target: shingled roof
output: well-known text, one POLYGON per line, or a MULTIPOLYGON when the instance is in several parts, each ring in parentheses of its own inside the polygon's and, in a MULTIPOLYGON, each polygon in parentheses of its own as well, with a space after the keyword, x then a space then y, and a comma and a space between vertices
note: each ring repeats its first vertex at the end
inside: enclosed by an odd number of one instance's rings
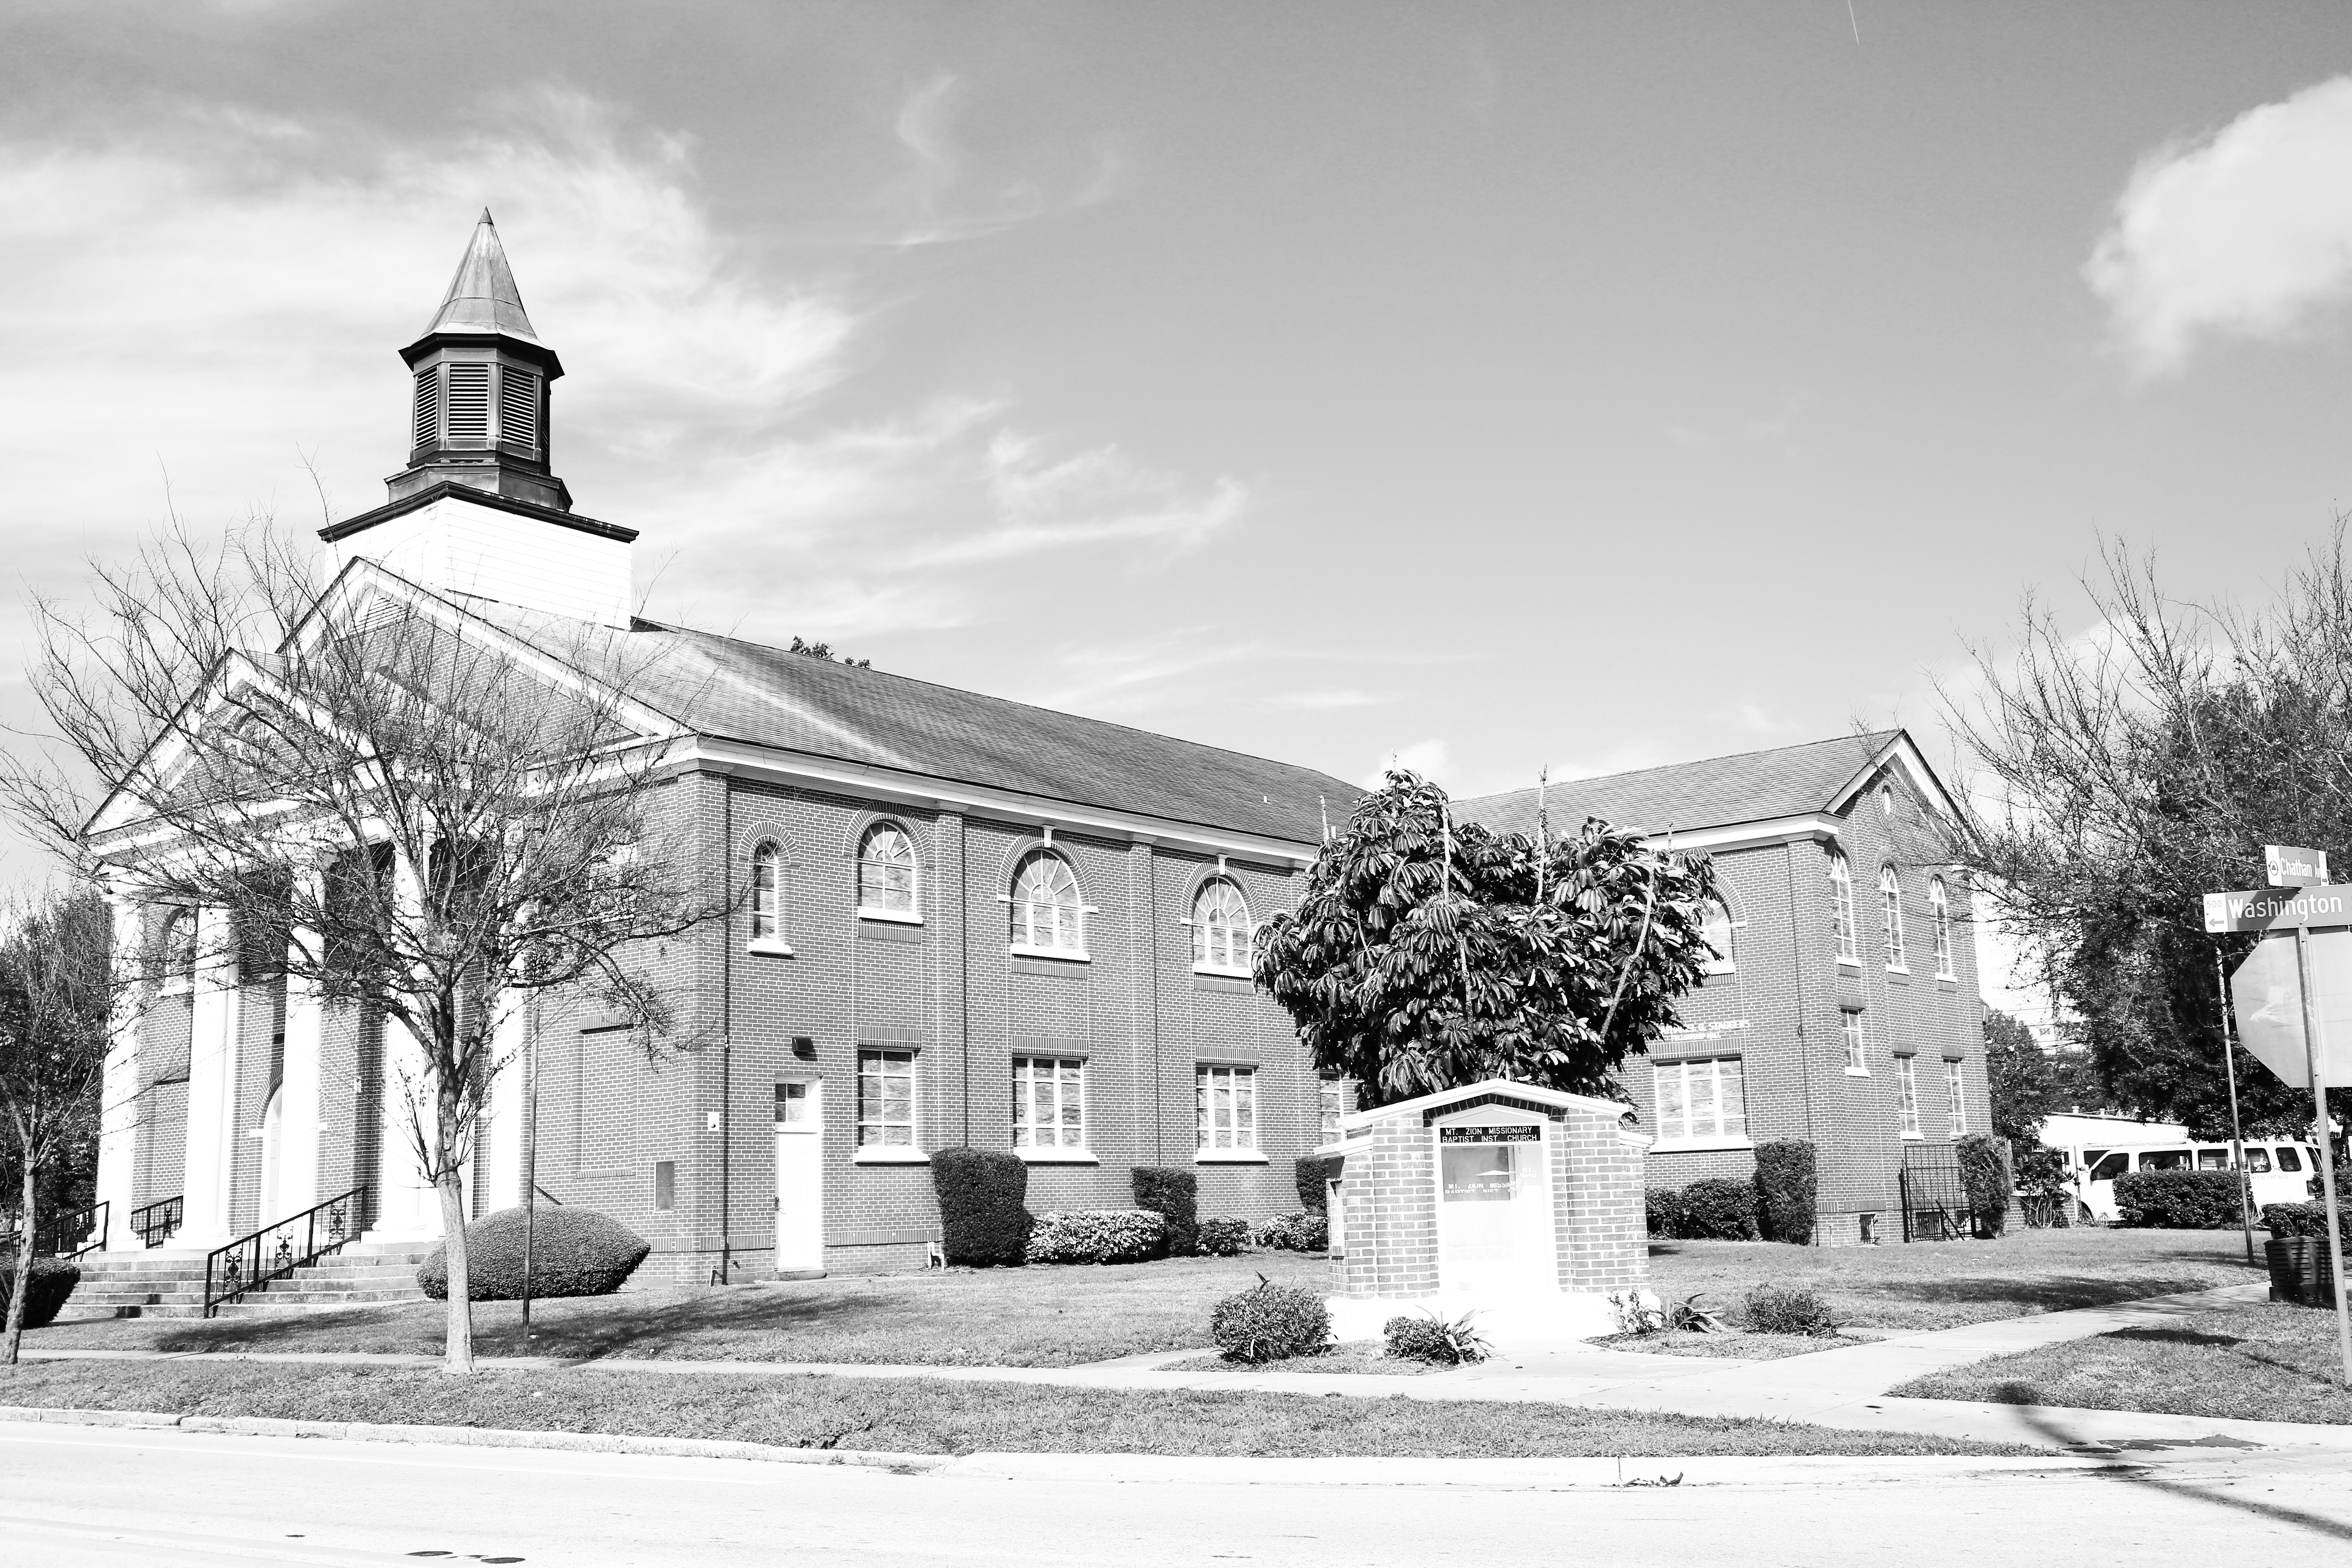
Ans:
POLYGON ((469 599, 463 609, 594 673, 695 734, 1091 806, 1311 845, 1320 841, 1324 811, 1341 820, 1360 791, 1317 770, 705 632, 639 620, 626 633, 469 599))
MULTIPOLYGON (((1646 836, 1671 828, 1685 832, 1822 811, 1904 732, 1892 730, 1552 784, 1544 793, 1553 825, 1570 827, 1591 816, 1646 836)), ((1533 788, 1455 802, 1457 815, 1500 830, 1533 834, 1537 826, 1538 792, 1533 788)))

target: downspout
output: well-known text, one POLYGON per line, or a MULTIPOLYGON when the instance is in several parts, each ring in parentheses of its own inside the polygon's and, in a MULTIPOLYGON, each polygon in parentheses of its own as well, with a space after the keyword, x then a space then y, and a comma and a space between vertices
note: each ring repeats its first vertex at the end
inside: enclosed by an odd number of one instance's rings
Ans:
MULTIPOLYGON (((1813 1063, 1808 1041, 1804 954, 1800 935, 1799 910, 1794 868, 1794 842, 1784 842, 1784 866, 1787 880, 1792 957, 1792 975, 1796 996, 1796 1036, 1801 1054, 1805 1100, 1805 1126, 1807 1142, 1818 1151, 1814 1114, 1813 1063)), ((1817 1187, 1815 1203, 1816 1212, 1811 1245, 1823 1246, 1819 1220, 1820 1200, 1817 1187)))
POLYGON ((720 1285, 731 1283, 731 966, 733 916, 731 889, 734 847, 732 829, 732 777, 719 774, 722 797, 722 901, 725 912, 719 923, 721 955, 721 1102, 719 1110, 721 1198, 719 1223, 721 1246, 720 1259, 712 1282, 720 1285))

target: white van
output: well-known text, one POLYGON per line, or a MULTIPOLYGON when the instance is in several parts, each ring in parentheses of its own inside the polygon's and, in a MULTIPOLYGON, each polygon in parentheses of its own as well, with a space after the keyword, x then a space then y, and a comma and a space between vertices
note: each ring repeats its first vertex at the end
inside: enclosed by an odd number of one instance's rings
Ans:
MULTIPOLYGON (((2115 1196, 2115 1179, 2129 1171, 2184 1169, 2231 1170, 2231 1148, 2228 1143, 2182 1142, 2130 1148, 2109 1148, 2094 1145, 2064 1148, 2079 1206, 2079 1217, 2091 1222, 2112 1223, 2120 1217, 2115 1196)), ((2268 1204, 2308 1201, 2308 1183, 2318 1172, 2315 1149, 2308 1142, 2251 1139, 2244 1143, 2245 1165, 2256 1210, 2268 1204)))

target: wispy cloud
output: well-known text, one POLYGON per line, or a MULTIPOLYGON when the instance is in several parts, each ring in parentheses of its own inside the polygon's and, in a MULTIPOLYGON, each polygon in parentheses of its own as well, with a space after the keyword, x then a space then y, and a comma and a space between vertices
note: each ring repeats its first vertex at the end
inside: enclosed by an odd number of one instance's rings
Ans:
POLYGON ((1262 700, 1269 707, 1311 710, 1333 710, 1384 705, 1396 700, 1392 697, 1353 689, 1313 689, 1268 693, 1262 700))
POLYGON ((2085 278, 2107 309, 2116 343, 2139 374, 2178 371, 2201 339, 2233 337, 2276 339, 2291 336, 2352 295, 2352 77, 2337 77, 2248 111, 2212 133, 2168 144, 2142 158, 2116 203, 2110 222, 2084 268, 2085 278))

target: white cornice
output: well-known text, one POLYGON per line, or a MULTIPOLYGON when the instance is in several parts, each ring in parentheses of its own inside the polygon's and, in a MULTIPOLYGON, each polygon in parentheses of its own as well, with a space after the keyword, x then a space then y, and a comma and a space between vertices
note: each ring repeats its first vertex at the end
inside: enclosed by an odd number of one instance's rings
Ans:
POLYGON ((1678 850, 1718 852, 1728 849, 1767 847, 1793 841, 1838 839, 1843 820, 1824 811, 1696 830, 1646 835, 1642 841, 1648 847, 1678 850))
POLYGON ((1304 867, 1315 859, 1318 845, 1178 822, 1142 814, 1078 805, 1024 792, 944 781, 933 775, 707 737, 682 746, 671 765, 679 771, 709 771, 819 786, 887 800, 908 807, 943 809, 1031 827, 1053 826, 1259 862, 1304 867))

